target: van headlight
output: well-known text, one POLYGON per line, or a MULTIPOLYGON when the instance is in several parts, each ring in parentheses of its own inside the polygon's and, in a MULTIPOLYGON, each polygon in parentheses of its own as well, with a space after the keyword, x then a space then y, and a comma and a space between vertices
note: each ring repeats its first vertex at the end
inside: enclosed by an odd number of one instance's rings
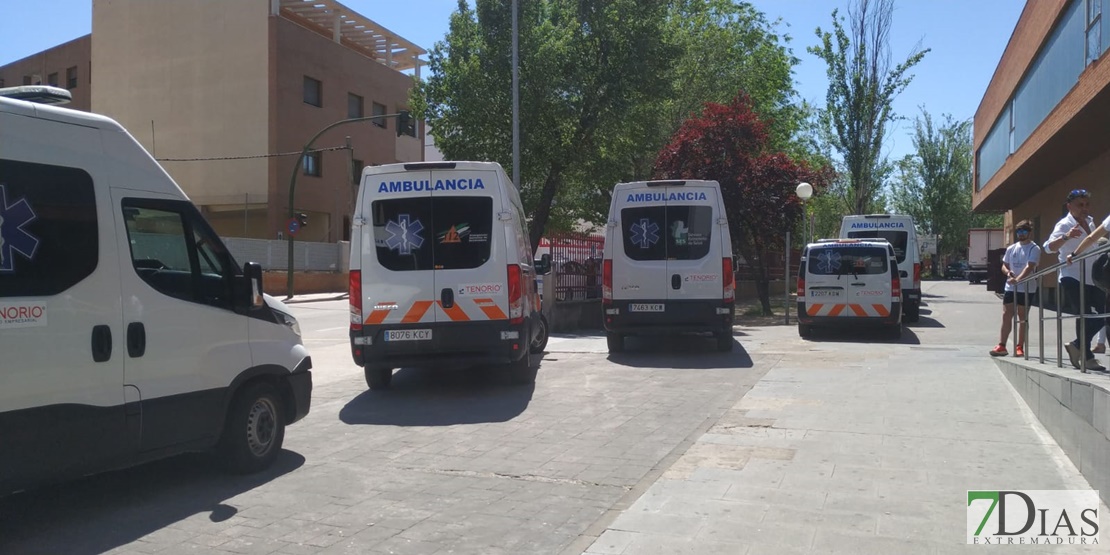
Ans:
POLYGON ((288 327, 299 337, 301 336, 301 331, 297 319, 292 315, 279 311, 275 310, 273 311, 277 318, 278 322, 288 327))

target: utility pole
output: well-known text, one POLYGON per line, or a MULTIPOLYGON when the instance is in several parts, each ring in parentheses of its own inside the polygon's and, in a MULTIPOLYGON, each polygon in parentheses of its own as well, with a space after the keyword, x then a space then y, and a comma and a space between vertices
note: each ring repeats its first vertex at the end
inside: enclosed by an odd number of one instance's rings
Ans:
POLYGON ((512 132, 513 182, 519 191, 521 187, 520 178, 519 97, 519 55, 518 4, 518 0, 512 0, 512 104, 512 132))

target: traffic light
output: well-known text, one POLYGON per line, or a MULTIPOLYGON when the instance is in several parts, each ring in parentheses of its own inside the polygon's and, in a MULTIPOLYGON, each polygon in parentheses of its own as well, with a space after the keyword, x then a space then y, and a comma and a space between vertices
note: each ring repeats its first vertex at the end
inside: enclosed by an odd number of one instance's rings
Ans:
POLYGON ((301 228, 307 227, 307 215, 304 213, 297 213, 296 218, 301 228))
POLYGON ((397 136, 408 135, 414 135, 415 132, 413 119, 410 112, 406 110, 399 111, 397 129, 397 136))

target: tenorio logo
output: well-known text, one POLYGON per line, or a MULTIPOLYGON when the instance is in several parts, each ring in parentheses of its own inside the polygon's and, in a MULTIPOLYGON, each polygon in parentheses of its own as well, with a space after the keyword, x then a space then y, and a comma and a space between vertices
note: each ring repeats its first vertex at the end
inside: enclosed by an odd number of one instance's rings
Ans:
POLYGON ((460 285, 459 288, 459 296, 486 295, 499 294, 502 290, 502 284, 496 283, 489 283, 485 284, 476 284, 460 285))
POLYGON ((979 545, 1094 545, 1099 543, 1099 499, 1097 490, 1028 490, 1024 491, 967 491, 967 543, 979 545))
POLYGON ((10 305, 0 305, 0 328, 36 327, 41 326, 45 326, 47 322, 47 308, 45 304, 12 304, 10 305))

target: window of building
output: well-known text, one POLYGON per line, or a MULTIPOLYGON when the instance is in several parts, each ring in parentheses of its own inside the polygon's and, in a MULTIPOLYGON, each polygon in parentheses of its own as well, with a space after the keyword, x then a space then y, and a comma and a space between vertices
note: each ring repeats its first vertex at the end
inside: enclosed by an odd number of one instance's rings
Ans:
POLYGON ((318 107, 322 107, 322 85, 321 81, 312 78, 304 75, 303 86, 303 99, 304 103, 318 107))
POLYGON ((1011 107, 1009 111, 1008 123, 1009 129, 1008 136, 1009 154, 1013 154, 1016 150, 1015 116, 1015 111, 1013 105, 1014 101, 1011 99, 1010 103, 1011 107))
POLYGON ((1086 50, 1085 64, 1090 64, 1099 58, 1102 52, 1101 29, 1101 6, 1102 0, 1087 0, 1086 50))
MULTIPOLYGON (((405 129, 399 130, 401 134, 412 137, 416 137, 416 130, 417 124, 415 120, 410 117, 407 127, 405 129)), ((405 111, 409 111, 409 109, 405 107, 399 107, 397 111, 400 112, 405 111)))
POLYGON ((77 69, 76 65, 66 69, 67 80, 66 85, 66 89, 73 89, 77 87, 77 69))
MULTIPOLYGON (((372 105, 372 116, 382 116, 386 115, 386 106, 375 102, 372 105)), ((373 124, 383 128, 387 128, 387 122, 385 118, 373 120, 373 124)))
POLYGON ((24 86, 25 85, 32 85, 32 76, 30 75, 24 75, 22 81, 24 86))
POLYGON ((0 207, 6 204, 0 248, 0 297, 39 297, 59 294, 87 278, 96 268, 99 260, 97 207, 93 180, 87 172, 77 168, 0 159, 0 207))
POLYGON ((4 79, 2 78, 0 78, 0 88, 3 88, 5 85, 4 79))
POLYGON ((59 82, 58 79, 59 76, 57 72, 49 73, 47 81, 48 85, 51 86, 57 87, 59 82))
POLYGON ((304 175, 319 177, 322 175, 321 160, 321 152, 314 152, 305 155, 303 162, 304 171, 304 175))
POLYGON ((352 162, 352 183, 357 185, 360 181, 361 175, 364 166, 363 160, 354 159, 352 162))
POLYGON ((348 118, 360 118, 364 116, 363 105, 364 107, 363 97, 350 93, 348 95, 348 118))

